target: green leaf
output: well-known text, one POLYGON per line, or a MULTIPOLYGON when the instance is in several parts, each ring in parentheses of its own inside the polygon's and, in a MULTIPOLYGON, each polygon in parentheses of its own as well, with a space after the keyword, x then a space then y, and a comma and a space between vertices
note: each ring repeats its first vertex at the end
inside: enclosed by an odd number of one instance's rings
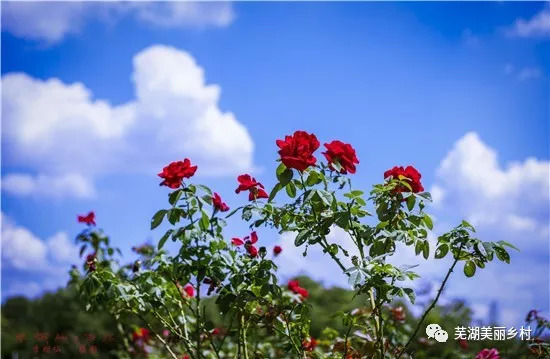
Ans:
POLYGON ((429 243, 428 241, 424 241, 423 248, 422 253, 423 251, 423 257, 426 259, 430 258, 429 257, 429 243))
POLYGON ((415 201, 416 201, 415 197, 412 193, 407 199, 407 207, 409 211, 412 211, 415 205, 415 201))
POLYGON ((505 246, 512 248, 518 251, 519 251, 519 249, 510 243, 502 240, 498 242, 500 245, 504 247, 505 246))
POLYGON ((313 186, 321 182, 323 180, 319 177, 321 176, 315 171, 311 171, 308 176, 306 180, 306 185, 309 186, 313 186))
POLYGON ((171 230, 170 228, 161 238, 159 241, 158 246, 159 251, 164 245, 168 238, 173 232, 172 228, 171 230))
POLYGON ((419 240, 419 241, 416 242, 415 249, 415 253, 416 255, 420 254, 421 251, 422 253, 424 242, 419 240))
POLYGON ((388 221, 382 221, 384 222, 380 222, 376 227, 378 229, 382 229, 386 227, 389 223, 388 221))
POLYGON ((431 230, 433 229, 433 224, 432 220, 429 215, 425 214, 423 218, 423 220, 426 226, 431 230))
POLYGON ((305 230, 300 231, 296 237, 295 240, 295 246, 301 246, 306 241, 308 236, 309 236, 309 230, 307 229, 303 229, 305 230))
POLYGON ((272 201, 275 197, 278 192, 282 189, 282 187, 280 183, 277 183, 273 188, 271 192, 270 193, 269 197, 268 202, 272 202, 272 201))
POLYGON ((474 262, 472 261, 467 261, 464 266, 464 272, 467 277, 471 277, 474 276, 476 270, 476 266, 474 262))
POLYGON ((162 209, 164 210, 159 210, 153 217, 151 221, 151 230, 154 229, 160 225, 163 219, 167 212, 167 210, 162 209))
POLYGON ((200 219, 199 223, 199 227, 204 231, 208 230, 210 224, 210 220, 208 215, 206 212, 202 211, 201 219, 200 219))
POLYGON ((332 203, 333 198, 331 193, 327 191, 323 190, 317 190, 317 192, 322 201, 328 206, 330 207, 332 203))
POLYGON ((214 195, 213 194, 210 188, 204 185, 198 184, 200 185, 196 185, 200 188, 210 196, 214 195))
POLYGON ((276 175, 278 179, 287 168, 282 162, 281 162, 277 168, 276 171, 276 175))
POLYGON ((449 246, 446 244, 442 244, 436 249, 435 256, 436 259, 440 259, 445 257, 449 250, 449 246))
POLYGON ((416 296, 413 290, 414 289, 408 288, 403 288, 403 290, 408 297, 412 304, 416 303, 415 302, 416 296))
POLYGON ((507 251, 503 248, 498 246, 494 246, 494 248, 497 258, 501 261, 505 262, 509 264, 510 262, 510 257, 507 251))
POLYGON ((180 198, 183 191, 182 189, 179 189, 169 194, 169 202, 172 206, 173 205, 178 202, 178 201, 180 198))
POLYGON ((180 215, 180 209, 178 208, 173 208, 168 211, 168 218, 169 222, 173 225, 179 221, 180 215))
POLYGON ((293 176, 293 172, 292 170, 287 168, 279 175, 278 176, 279 184, 280 182, 281 186, 285 186, 291 181, 293 176))
POLYGON ((473 232, 475 232, 475 228, 468 222, 464 220, 462 220, 462 223, 461 223, 463 227, 465 227, 469 229, 473 232))
POLYGON ((356 286, 360 285, 363 279, 363 277, 362 273, 359 268, 355 267, 352 267, 348 269, 347 268, 346 272, 349 276, 348 282, 351 288, 355 289, 356 286))
POLYGON ((296 194, 296 187, 293 182, 289 182, 286 186, 285 188, 286 192, 290 198, 295 198, 296 194))

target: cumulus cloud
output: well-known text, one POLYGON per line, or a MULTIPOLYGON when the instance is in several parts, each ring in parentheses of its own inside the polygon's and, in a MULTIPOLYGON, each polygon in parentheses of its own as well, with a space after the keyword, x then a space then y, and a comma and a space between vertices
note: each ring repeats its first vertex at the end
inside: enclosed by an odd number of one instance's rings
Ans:
POLYGON ((453 209, 474 223, 481 225, 497 225, 506 229, 523 229, 530 228, 544 234, 548 226, 550 197, 549 192, 549 182, 550 162, 529 158, 521 162, 513 162, 504 167, 499 164, 497 152, 485 144, 476 132, 470 132, 457 141, 452 149, 441 162, 437 172, 436 186, 439 198, 447 204, 453 204, 453 209))
MULTIPOLYGON (((479 238, 488 241, 506 240, 520 248, 520 252, 511 251, 512 261, 509 265, 497 262, 480 271, 473 280, 461 277, 453 281, 447 292, 450 297, 465 297, 476 305, 486 305, 493 299, 497 299, 502 309, 502 320, 505 325, 518 325, 527 311, 534 308, 548 310, 548 298, 550 294, 548 264, 550 260, 548 251, 550 207, 550 161, 528 158, 520 162, 511 162, 505 165, 499 163, 497 151, 483 142, 477 133, 471 131, 459 139, 441 162, 436 172, 436 180, 433 187, 438 194, 437 213, 446 218, 457 220, 464 217, 476 226, 479 238), (496 298, 493 293, 501 293, 496 298)), ((420 270, 435 275, 437 271, 443 272, 448 263, 440 262, 438 266, 420 270)), ((439 231, 447 230, 449 226, 441 224, 435 228, 439 231)))
POLYGON ((70 174, 55 176, 42 175, 34 176, 26 174, 7 174, 2 180, 2 188, 8 193, 23 197, 46 197, 63 198, 67 197, 80 198, 91 198, 95 196, 95 189, 92 183, 86 178, 78 174, 70 174))
POLYGON ((252 169, 253 142, 247 130, 231 112, 224 112, 218 106, 221 90, 218 85, 206 83, 204 71, 189 53, 171 47, 156 45, 137 53, 133 60, 134 70, 132 76, 137 99, 115 107, 105 100, 94 99, 90 90, 82 83, 67 84, 57 79, 39 80, 22 73, 9 73, 2 77, 2 104, 4 157, 6 165, 24 166, 39 174, 34 177, 18 174, 7 174, 3 180, 3 188, 13 194, 27 195, 36 194, 45 195, 44 191, 50 191, 52 196, 58 196, 63 189, 69 189, 64 195, 83 197, 94 196, 93 179, 96 175, 116 173, 156 173, 168 162, 188 157, 198 164, 200 174, 215 175, 233 174, 252 169), (34 189, 33 184, 49 184, 40 189, 34 189))
POLYGON ((31 272, 39 272, 48 274, 58 274, 67 270, 66 265, 78 259, 78 252, 76 246, 69 241, 67 234, 63 232, 59 232, 48 238, 44 241, 38 237, 25 227, 18 225, 2 213, 1 218, 2 225, 1 234, 2 254, 3 268, 6 267, 31 272))
POLYGON ((522 37, 550 37, 550 8, 546 6, 543 10, 537 13, 529 19, 517 19, 512 26, 508 31, 509 36, 522 37))
POLYGON ((80 2, 2 2, 2 30, 7 31, 18 37, 33 40, 43 41, 48 44, 60 42, 68 35, 77 33, 90 21, 98 19, 112 23, 124 17, 132 17, 139 21, 150 25, 167 28, 188 28, 223 27, 231 24, 235 17, 234 11, 231 3, 217 2, 190 2, 184 1, 170 2, 80 2))

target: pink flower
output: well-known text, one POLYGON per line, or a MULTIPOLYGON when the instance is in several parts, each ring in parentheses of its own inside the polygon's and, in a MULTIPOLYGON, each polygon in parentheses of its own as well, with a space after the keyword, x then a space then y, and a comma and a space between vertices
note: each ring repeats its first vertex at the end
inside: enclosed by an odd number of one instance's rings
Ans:
POLYGON ((475 358, 476 359, 500 359, 499 353, 498 350, 493 348, 494 349, 484 349, 477 354, 475 358))

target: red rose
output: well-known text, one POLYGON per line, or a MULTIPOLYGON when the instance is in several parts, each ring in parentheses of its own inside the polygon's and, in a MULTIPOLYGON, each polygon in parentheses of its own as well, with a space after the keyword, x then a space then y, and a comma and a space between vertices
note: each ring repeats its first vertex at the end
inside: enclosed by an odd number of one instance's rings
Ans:
POLYGON ((137 341, 140 340, 144 342, 145 342, 149 341, 150 335, 150 333, 148 329, 144 328, 139 328, 135 330, 132 335, 133 341, 137 341))
POLYGON ((194 297, 194 288, 189 284, 184 287, 184 289, 185 293, 190 297, 194 297))
POLYGON ((302 345, 303 349, 307 351, 314 351, 318 343, 316 339, 312 337, 308 338, 310 339, 305 339, 302 343, 302 345))
POLYGON ((77 219, 79 223, 84 223, 90 226, 94 226, 96 225, 95 218, 95 213, 92 211, 91 211, 86 215, 79 215, 78 214, 77 219))
MULTIPOLYGON (((396 166, 389 170, 384 173, 384 179, 391 177, 398 180, 400 175, 406 178, 414 193, 423 192, 424 189, 420 181, 422 175, 412 166, 407 166, 405 169, 401 166, 396 166)), ((399 186, 396 190, 397 193, 404 192, 409 192, 409 189, 404 186, 399 186)))
POLYGON ((356 153, 352 146, 337 140, 324 144, 327 150, 327 151, 322 153, 326 158, 331 168, 333 163, 338 163, 341 167, 340 173, 344 174, 349 173, 353 174, 356 172, 356 168, 355 164, 359 163, 356 153))
POLYGON ((459 339, 459 341, 458 342, 460 347, 464 350, 468 349, 468 344, 467 340, 463 339, 459 339))
POLYGON ((258 249, 253 245, 249 245, 246 247, 248 254, 249 252, 250 257, 255 258, 258 254, 258 249))
POLYGON ((275 256, 279 255, 282 251, 282 247, 277 245, 275 247, 274 245, 273 252, 275 256))
POLYGON ((500 359, 500 356, 498 350, 493 348, 494 349, 484 349, 477 354, 475 358, 478 359, 500 359))
POLYGON ((90 272, 94 272, 96 269, 96 254, 95 253, 87 255, 86 260, 86 264, 90 272))
POLYGON ((306 289, 299 286, 299 282, 296 280, 292 280, 288 282, 288 289, 292 291, 293 293, 298 294, 303 298, 307 298, 309 296, 309 292, 306 289))
POLYGON ((214 208, 220 211, 221 212, 225 212, 229 210, 230 209, 227 205, 227 204, 223 202, 219 194, 215 192, 214 193, 212 199, 213 204, 214 208))
POLYGON ((239 246, 244 244, 244 241, 236 237, 233 237, 231 241, 233 245, 239 246))
POLYGON ((189 355, 185 354, 182 358, 183 359, 190 359, 189 355))
POLYGON ((189 178, 193 176, 197 170, 197 166, 191 166, 191 162, 187 157, 182 161, 172 162, 167 166, 163 168, 162 172, 157 175, 164 179, 160 184, 162 186, 166 186, 173 189, 176 189, 180 187, 184 178, 189 178))
POLYGON ((247 174, 239 175, 237 179, 239 183, 238 187, 234 192, 239 193, 242 191, 249 191, 249 200, 251 201, 256 199, 265 198, 269 198, 268 194, 265 192, 264 187, 261 183, 257 182, 254 178, 247 174))
POLYGON ((321 145, 314 134, 309 134, 304 131, 297 131, 291 136, 285 136, 285 140, 277 140, 276 144, 281 149, 277 152, 280 154, 282 163, 288 168, 293 168, 302 172, 309 167, 316 164, 316 158, 312 155, 321 145))

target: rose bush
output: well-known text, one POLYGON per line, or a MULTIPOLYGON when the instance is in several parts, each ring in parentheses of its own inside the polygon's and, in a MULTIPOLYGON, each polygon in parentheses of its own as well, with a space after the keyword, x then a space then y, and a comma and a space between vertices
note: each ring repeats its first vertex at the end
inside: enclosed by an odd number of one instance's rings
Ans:
POLYGON ((359 162, 353 146, 336 140, 325 144, 325 163, 318 161, 314 154, 321 145, 314 134, 298 131, 277 142, 280 163, 275 171, 276 183, 268 195, 262 184, 248 174, 238 175, 236 193, 248 192, 248 200, 231 211, 220 195, 204 185, 191 183, 197 168, 187 159, 169 164, 159 174, 162 186, 170 188, 167 207, 156 212, 150 221, 153 230, 163 224, 171 226, 161 234, 156 247, 145 245, 133 249, 141 257, 133 263, 121 265, 119 250, 111 246, 109 238, 95 226, 95 216, 77 219, 89 226, 76 238, 81 245, 81 255, 87 255, 82 271, 72 269, 72 284, 78 288, 88 307, 108 311, 117 319, 119 332, 125 340, 118 355, 124 357, 152 354, 162 357, 199 359, 204 358, 412 358, 411 346, 428 313, 434 307, 454 268, 462 262, 465 276, 471 277, 495 257, 504 262, 510 261, 506 242, 484 242, 476 238, 474 228, 465 220, 450 231, 438 237, 435 250, 431 250, 427 235, 433 228, 432 218, 423 210, 432 197, 422 187, 420 173, 413 167, 394 167, 383 174, 384 182, 373 186, 369 196, 352 186, 352 177, 359 162), (338 265, 356 295, 364 300, 364 306, 345 313, 327 313, 340 315, 345 328, 344 334, 328 329, 317 339, 310 334, 310 317, 309 292, 296 280, 281 284, 276 274, 276 256, 284 250, 278 245, 268 251, 260 237, 263 231, 294 232, 294 243, 285 244, 303 248, 306 262, 308 247, 317 246, 338 265), (433 253, 436 260, 451 255, 452 263, 434 299, 414 327, 403 326, 406 315, 403 307, 392 305, 395 301, 405 299, 414 302, 416 292, 406 283, 419 277, 410 266, 395 266, 387 261, 401 250, 403 246, 410 246, 427 261, 433 253), (226 221, 238 217, 249 224, 250 231, 245 237, 225 232, 226 221), (205 302, 214 299, 224 324, 223 328, 215 327, 206 314, 205 302), (337 241, 331 242, 329 234, 338 227, 352 239, 353 247, 345 247, 337 241), (146 328, 127 328, 124 323, 128 317, 138 317, 146 328), (163 248, 168 240, 178 243, 178 251, 169 254, 163 248))

